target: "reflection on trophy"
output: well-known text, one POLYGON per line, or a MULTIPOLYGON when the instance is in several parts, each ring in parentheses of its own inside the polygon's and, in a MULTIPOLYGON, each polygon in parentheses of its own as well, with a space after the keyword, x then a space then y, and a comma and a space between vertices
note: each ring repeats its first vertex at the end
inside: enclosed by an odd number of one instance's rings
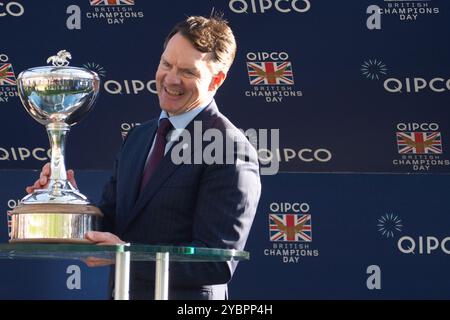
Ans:
POLYGON ((22 199, 21 204, 11 212, 12 222, 10 242, 72 242, 76 243, 89 242, 83 238, 87 231, 98 230, 102 214, 99 209, 89 204, 88 199, 67 181, 64 153, 66 137, 71 125, 75 124, 88 113, 98 95, 100 82, 98 75, 94 72, 86 69, 68 66, 71 55, 65 50, 60 50, 58 54, 49 58, 46 63, 52 62, 53 66, 48 66, 32 68, 22 72, 17 78, 17 85, 20 98, 28 113, 40 123, 46 126, 51 146, 51 175, 49 184, 47 189, 36 190, 22 199))

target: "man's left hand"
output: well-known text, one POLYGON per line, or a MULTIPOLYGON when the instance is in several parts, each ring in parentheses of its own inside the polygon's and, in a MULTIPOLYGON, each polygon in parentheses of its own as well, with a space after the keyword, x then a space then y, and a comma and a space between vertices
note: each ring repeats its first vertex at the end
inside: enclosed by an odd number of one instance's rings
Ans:
MULTIPOLYGON (((99 245, 109 245, 124 244, 125 242, 115 235, 108 232, 89 231, 85 234, 85 238, 99 245)), ((96 267, 109 265, 114 264, 114 260, 100 258, 92 257, 88 257, 87 259, 83 260, 87 266, 92 267, 96 267)))
POLYGON ((115 235, 111 233, 107 232, 90 231, 85 234, 85 238, 99 245, 110 245, 123 244, 127 242, 122 241, 120 238, 115 235))

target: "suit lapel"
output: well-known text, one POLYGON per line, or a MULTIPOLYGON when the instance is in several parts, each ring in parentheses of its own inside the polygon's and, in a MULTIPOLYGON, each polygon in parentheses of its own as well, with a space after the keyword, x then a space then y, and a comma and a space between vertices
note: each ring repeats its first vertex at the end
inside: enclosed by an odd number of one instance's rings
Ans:
POLYGON ((125 175, 120 177, 122 182, 119 187, 118 194, 121 198, 120 202, 124 204, 117 216, 118 220, 117 227, 122 232, 127 224, 129 219, 129 214, 133 208, 139 195, 139 192, 143 169, 157 129, 157 120, 152 125, 147 128, 143 133, 136 136, 136 142, 134 143, 137 147, 126 151, 127 162, 123 162, 123 167, 121 167, 121 172, 125 175))
MULTIPOLYGON (((165 155, 157 169, 146 186, 138 196, 135 204, 133 208, 126 217, 126 223, 123 223, 125 230, 142 210, 148 202, 152 200, 152 199, 164 183, 181 165, 174 164, 170 155, 173 148, 175 147, 176 143, 174 143, 165 155)), ((189 123, 186 128, 189 132, 191 136, 191 143, 194 139, 194 121, 202 121, 202 130, 204 131, 212 126, 213 119, 212 115, 217 113, 217 107, 214 101, 207 107, 189 123)), ((138 173, 138 182, 136 196, 139 191, 139 185, 143 168, 143 163, 141 169, 138 173)), ((191 159, 193 159, 194 148, 191 144, 191 159)), ((197 148, 201 148, 203 146, 194 146, 197 148)), ((146 154, 147 156, 148 150, 146 154)))

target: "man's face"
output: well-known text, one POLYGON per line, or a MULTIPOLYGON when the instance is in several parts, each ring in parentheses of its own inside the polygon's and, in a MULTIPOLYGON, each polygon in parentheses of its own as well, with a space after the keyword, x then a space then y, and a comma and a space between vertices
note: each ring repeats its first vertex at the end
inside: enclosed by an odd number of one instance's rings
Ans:
POLYGON ((208 102, 213 96, 216 90, 225 78, 224 74, 220 72, 215 76, 212 71, 213 63, 207 60, 208 54, 196 50, 190 42, 183 36, 177 33, 169 40, 161 58, 156 75, 156 84, 160 107, 170 115, 178 115, 193 109, 208 102))

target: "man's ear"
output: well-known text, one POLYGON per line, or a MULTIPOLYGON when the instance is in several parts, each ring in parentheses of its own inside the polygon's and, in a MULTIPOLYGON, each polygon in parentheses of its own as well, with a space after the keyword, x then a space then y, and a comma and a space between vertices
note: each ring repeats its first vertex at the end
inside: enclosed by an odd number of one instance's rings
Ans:
POLYGON ((209 86, 209 91, 216 91, 222 84, 226 78, 226 73, 222 72, 224 71, 220 71, 215 75, 214 75, 209 86))

